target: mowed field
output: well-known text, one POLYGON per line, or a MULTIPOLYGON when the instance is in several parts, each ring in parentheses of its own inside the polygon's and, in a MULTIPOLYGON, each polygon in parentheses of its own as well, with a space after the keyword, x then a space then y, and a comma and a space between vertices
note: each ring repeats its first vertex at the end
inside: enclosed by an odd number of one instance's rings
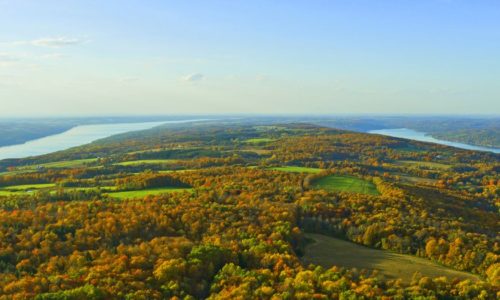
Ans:
POLYGON ((316 189, 323 189, 328 191, 347 192, 351 192, 367 194, 374 195, 379 195, 375 185, 371 182, 361 179, 354 177, 348 176, 344 176, 330 175, 318 179, 313 182, 312 186, 316 189))
POLYGON ((266 138, 251 138, 253 139, 248 139, 244 141, 244 143, 251 144, 262 144, 274 141, 276 139, 266 138))
POLYGON ((450 165, 434 162, 416 161, 404 160, 400 160, 395 163, 400 165, 407 166, 412 166, 416 167, 429 169, 446 170, 451 168, 451 166, 450 165))
POLYGON ((192 192, 193 188, 186 188, 168 187, 164 187, 162 188, 146 189, 142 190, 126 191, 109 193, 108 195, 112 197, 123 199, 132 198, 140 198, 144 197, 148 195, 156 195, 168 193, 179 192, 192 192))
POLYGON ((157 164, 161 165, 166 164, 171 164, 176 162, 179 160, 165 159, 153 159, 149 160, 141 160, 127 161, 123 162, 115 163, 115 165, 128 166, 146 165, 149 164, 157 164))
POLYGON ((23 167, 19 168, 22 169, 29 170, 36 169, 37 167, 52 168, 71 168, 84 167, 88 165, 89 164, 96 162, 97 160, 96 158, 93 158, 89 159, 81 159, 73 160, 61 161, 46 163, 35 165, 23 167))
POLYGON ((306 265, 311 263, 319 265, 325 268, 329 268, 333 266, 371 270, 376 271, 383 277, 390 279, 400 278, 406 283, 410 283, 414 275, 417 272, 424 276, 431 278, 445 276, 450 279, 457 278, 463 280, 468 279, 476 281, 481 279, 477 276, 472 274, 451 269, 425 259, 412 256, 399 254, 383 250, 373 249, 350 242, 319 234, 306 234, 306 237, 315 241, 307 246, 305 254, 301 261, 306 265))
POLYGON ((32 184, 18 185, 1 187, 0 190, 0 196, 21 195, 26 193, 30 193, 34 191, 37 191, 45 189, 49 189, 55 187, 55 184, 49 183, 47 184, 32 184))
POLYGON ((304 167, 294 166, 286 166, 282 167, 273 167, 269 169, 274 170, 288 172, 307 173, 319 173, 324 170, 323 169, 315 168, 304 167))

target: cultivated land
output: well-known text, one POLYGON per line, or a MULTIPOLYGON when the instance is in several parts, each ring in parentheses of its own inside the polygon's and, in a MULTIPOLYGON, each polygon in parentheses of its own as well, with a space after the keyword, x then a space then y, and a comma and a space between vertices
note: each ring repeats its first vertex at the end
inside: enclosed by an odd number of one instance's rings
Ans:
POLYGON ((109 193, 109 196, 122 199, 131 198, 137 198, 144 197, 150 195, 156 195, 169 193, 180 192, 190 192, 194 191, 190 188, 165 187, 163 188, 158 188, 141 190, 127 191, 109 193))
POLYGON ((0 299, 29 299, 41 294, 40 299, 206 299, 255 298, 306 299, 371 298, 405 299, 442 297, 452 299, 495 299, 499 287, 498 210, 500 156, 489 153, 467 151, 375 135, 348 132, 306 124, 259 126, 244 124, 186 125, 125 134, 87 145, 38 157, 0 161, 0 289, 0 299), (346 269, 309 267, 310 262, 327 267, 338 265, 346 269), (415 281, 410 280, 416 270, 427 276, 415 281), (359 269, 378 270, 379 274, 359 273, 359 269), (477 282, 475 276, 454 269, 480 274, 482 280, 477 282), (318 241, 309 245, 307 237, 312 237, 318 241))
POLYGON ((286 166, 282 167, 273 167, 269 169, 280 171, 288 172, 305 173, 310 173, 315 174, 324 171, 323 169, 306 167, 292 166, 286 166))
POLYGON ((250 139, 243 141, 248 144, 263 144, 274 141, 274 139, 268 138, 254 138, 250 139))
POLYGON ((324 189, 329 191, 346 192, 351 192, 367 194, 374 195, 379 195, 375 185, 368 181, 354 177, 348 176, 329 175, 318 179, 313 182, 312 187, 318 189, 324 189))
POLYGON ((415 273, 419 273, 422 276, 433 278, 443 276, 450 278, 457 278, 463 280, 467 279, 476 281, 481 279, 479 277, 472 274, 451 269, 425 259, 409 255, 404 255, 387 251, 369 248, 361 245, 320 234, 306 234, 313 242, 306 247, 305 255, 301 258, 304 264, 312 263, 328 268, 335 266, 350 268, 365 269, 371 271, 375 271, 386 278, 391 279, 401 278, 406 283, 411 283, 415 273))
POLYGON ((151 164, 171 164, 177 162, 177 160, 167 159, 152 159, 150 160, 141 160, 127 161, 123 162, 115 163, 115 165, 128 166, 133 166, 151 164))
POLYGON ((413 166, 431 169, 435 169, 444 170, 448 169, 452 166, 449 165, 435 162, 415 161, 398 161, 398 163, 409 166, 413 166))

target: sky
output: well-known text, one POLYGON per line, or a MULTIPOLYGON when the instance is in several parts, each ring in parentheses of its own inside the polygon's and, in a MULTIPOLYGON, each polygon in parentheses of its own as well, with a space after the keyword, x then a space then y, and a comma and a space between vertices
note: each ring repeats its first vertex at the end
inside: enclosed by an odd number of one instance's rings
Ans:
POLYGON ((473 0, 303 0, 201 1, 105 0, 0 0, 0 117, 27 116, 219 114, 500 114, 500 0, 473 0))

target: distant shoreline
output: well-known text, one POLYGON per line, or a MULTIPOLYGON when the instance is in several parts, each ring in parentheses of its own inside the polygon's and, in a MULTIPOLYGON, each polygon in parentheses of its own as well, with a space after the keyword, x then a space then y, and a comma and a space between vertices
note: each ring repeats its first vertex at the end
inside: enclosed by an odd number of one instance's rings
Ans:
POLYGON ((367 133, 374 134, 379 134, 399 138, 403 138, 423 142, 433 143, 448 146, 466 150, 481 151, 485 152, 500 153, 500 148, 488 147, 480 146, 438 139, 427 133, 406 128, 396 128, 392 129, 371 130, 367 133))

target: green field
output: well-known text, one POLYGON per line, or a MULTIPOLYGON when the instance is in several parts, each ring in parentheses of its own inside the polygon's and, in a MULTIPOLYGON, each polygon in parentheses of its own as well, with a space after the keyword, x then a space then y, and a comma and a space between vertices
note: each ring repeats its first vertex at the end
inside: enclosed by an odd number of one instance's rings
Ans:
POLYGON ((23 167, 19 168, 22 169, 27 169, 29 170, 37 168, 38 166, 48 168, 70 168, 83 167, 90 163, 97 161, 96 157, 89 159, 81 159, 75 160, 61 161, 46 163, 35 165, 23 167))
POLYGON ((165 187, 163 188, 159 188, 140 190, 129 191, 117 192, 109 193, 108 195, 112 197, 121 198, 119 199, 134 198, 140 198, 144 197, 148 195, 155 195, 176 192, 181 192, 185 191, 190 192, 194 189, 190 188, 185 188, 169 187, 165 187))
POLYGON ((35 171, 35 169, 31 170, 32 169, 28 170, 18 170, 10 171, 0 172, 0 176, 9 175, 14 175, 26 173, 30 173, 35 171))
POLYGON ((292 166, 286 166, 282 167, 272 167, 268 169, 274 170, 288 172, 307 173, 314 173, 312 174, 323 172, 321 171, 325 171, 323 169, 315 168, 304 167, 292 166))
POLYGON ((0 189, 0 196, 4 196, 21 195, 26 193, 23 191, 12 191, 0 189))
POLYGON ((307 237, 315 241, 306 247, 306 251, 302 260, 305 265, 312 263, 328 268, 335 266, 360 269, 375 270, 383 277, 390 279, 402 278, 405 283, 409 283, 416 272, 428 277, 436 277, 445 276, 451 279, 454 278, 475 280, 480 280, 477 276, 445 267, 431 261, 413 256, 399 254, 388 251, 373 249, 350 242, 318 234, 306 234, 307 237))
POLYGON ((17 167, 14 171, 2 172, 1 171, 0 176, 5 175, 13 175, 32 172, 36 171, 38 167, 49 168, 72 168, 85 167, 89 164, 97 161, 96 157, 89 159, 83 159, 75 160, 59 161, 47 163, 38 164, 34 165, 28 165, 17 167))
POLYGON ((55 184, 49 183, 51 184, 34 184, 18 185, 1 187, 0 190, 0 196, 20 195, 37 190, 49 189, 55 187, 55 184))
POLYGON ((55 187, 55 184, 51 183, 46 183, 48 184, 30 184, 20 185, 8 186, 1 188, 2 190, 19 191, 23 191, 37 189, 43 189, 55 187))
POLYGON ((413 184, 423 184, 432 185, 436 183, 437 181, 436 179, 426 178, 413 176, 403 175, 399 175, 402 181, 413 184))
POLYGON ((348 176, 344 176, 330 175, 321 178, 313 182, 312 187, 318 189, 323 189, 328 191, 347 192, 351 192, 367 194, 374 195, 380 195, 376 188, 374 184, 368 181, 354 177, 348 176))
POLYGON ((400 160, 402 161, 397 161, 397 165, 398 164, 406 166, 414 166, 421 167, 429 169, 445 170, 451 168, 451 166, 446 164, 439 163, 433 162, 416 161, 404 160, 400 160))
POLYGON ((244 141, 244 143, 251 144, 261 144, 271 142, 275 140, 276 139, 266 138, 252 138, 244 141))
POLYGON ((150 164, 171 164, 176 162, 179 160, 165 159, 155 159, 153 160, 141 160, 127 161, 123 162, 115 163, 115 165, 128 166, 132 166, 150 164))
POLYGON ((0 172, 0 176, 5 175, 12 175, 25 173, 29 172, 36 171, 38 167, 49 168, 73 168, 86 167, 88 164, 96 162, 97 160, 95 157, 90 159, 83 159, 73 160, 59 161, 47 163, 38 164, 34 165, 27 165, 16 168, 16 170, 7 172, 0 172))

